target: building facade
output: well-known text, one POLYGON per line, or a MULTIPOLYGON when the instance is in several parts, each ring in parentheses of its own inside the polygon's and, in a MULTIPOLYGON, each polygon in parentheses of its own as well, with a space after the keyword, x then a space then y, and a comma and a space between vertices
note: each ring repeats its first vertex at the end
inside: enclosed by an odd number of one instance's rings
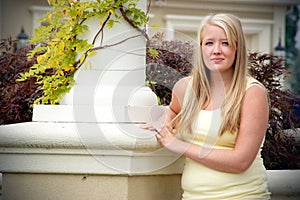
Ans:
MULTIPOLYGON (((187 0, 183 1, 177 0, 152 0, 149 15, 150 16, 149 29, 153 26, 161 28, 154 31, 166 31, 168 39, 172 39, 184 36, 192 40, 196 40, 197 30, 200 22, 203 17, 209 13, 226 12, 235 14, 241 18, 246 36, 247 44, 249 51, 264 52, 272 52, 278 43, 279 38, 285 38, 285 17, 290 7, 294 5, 300 4, 300 0, 266 0, 262 1, 258 0, 216 0, 212 1, 204 0, 187 0)), ((23 26, 26 33, 30 38, 33 34, 35 28, 40 25, 36 20, 43 16, 43 14, 51 9, 46 0, 1 0, 0 3, 0 38, 6 38, 10 36, 16 39, 23 26)), ((284 46, 285 42, 283 39, 280 43, 284 46)))

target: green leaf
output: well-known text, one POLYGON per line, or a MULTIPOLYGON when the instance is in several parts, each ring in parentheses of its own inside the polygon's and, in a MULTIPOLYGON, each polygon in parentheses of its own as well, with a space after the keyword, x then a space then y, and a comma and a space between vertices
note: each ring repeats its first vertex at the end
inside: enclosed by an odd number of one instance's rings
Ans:
MULTIPOLYGON (((41 26, 35 29, 33 37, 30 39, 30 43, 37 44, 35 48, 29 53, 28 58, 38 57, 38 62, 31 67, 29 71, 21 74, 18 80, 22 81, 32 76, 36 77, 38 83, 41 84, 41 90, 43 90, 43 96, 35 101, 37 103, 55 103, 75 84, 74 74, 77 69, 88 64, 85 57, 93 57, 98 53, 93 49, 95 45, 91 43, 98 37, 103 36, 103 30, 117 26, 120 22, 121 16, 119 10, 121 7, 128 17, 136 27, 147 23, 148 17, 142 10, 136 8, 138 0, 108 0, 86 1, 60 0, 47 0, 53 9, 41 18, 40 17, 39 22, 49 24, 46 26, 41 26), (99 20, 99 30, 95 31, 100 33, 91 37, 95 38, 83 39, 80 37, 90 30, 86 22, 95 18, 99 20), (108 21, 104 23, 107 19, 108 21)), ((103 49, 102 45, 97 49, 103 49)), ((155 57, 155 52, 152 53, 155 57)))
POLYGON ((152 58, 155 59, 159 58, 159 54, 156 49, 154 49, 148 48, 148 52, 150 53, 152 58))
POLYGON ((115 21, 111 19, 109 20, 108 20, 107 24, 108 28, 112 28, 114 24, 115 21))
POLYGON ((160 26, 158 25, 153 25, 149 27, 156 29, 160 29, 160 26))

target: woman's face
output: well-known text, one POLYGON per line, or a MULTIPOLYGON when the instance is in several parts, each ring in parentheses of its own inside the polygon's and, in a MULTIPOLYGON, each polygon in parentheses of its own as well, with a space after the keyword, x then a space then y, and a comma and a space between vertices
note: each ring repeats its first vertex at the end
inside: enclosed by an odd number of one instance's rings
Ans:
POLYGON ((224 30, 218 26, 214 25, 208 25, 204 28, 202 42, 201 46, 202 50, 202 54, 205 64, 211 72, 212 71, 217 71, 222 74, 222 73, 229 72, 233 73, 233 66, 232 68, 235 58, 235 51, 231 46, 230 48, 229 43, 226 35, 224 30))

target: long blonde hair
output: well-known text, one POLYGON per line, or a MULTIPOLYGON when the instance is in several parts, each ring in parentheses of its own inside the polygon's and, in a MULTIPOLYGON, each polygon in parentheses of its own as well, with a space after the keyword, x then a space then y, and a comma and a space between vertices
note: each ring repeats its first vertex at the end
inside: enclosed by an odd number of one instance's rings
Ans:
POLYGON ((224 119, 219 130, 219 134, 222 134, 226 131, 234 132, 239 128, 240 115, 242 102, 246 85, 246 78, 248 74, 247 69, 247 53, 245 41, 245 38, 239 18, 234 15, 225 13, 218 13, 220 14, 210 15, 204 18, 201 23, 198 34, 198 42, 200 46, 195 53, 195 60, 194 67, 191 73, 192 78, 190 86, 186 89, 190 91, 185 96, 183 105, 179 114, 173 119, 172 124, 175 128, 176 132, 181 132, 185 131, 192 132, 192 126, 200 110, 204 108, 211 101, 211 95, 209 79, 209 72, 203 60, 201 47, 203 35, 206 25, 215 25, 222 28, 225 32, 230 46, 236 50, 236 57, 233 66, 234 70, 231 84, 223 102, 221 106, 221 112, 224 119))

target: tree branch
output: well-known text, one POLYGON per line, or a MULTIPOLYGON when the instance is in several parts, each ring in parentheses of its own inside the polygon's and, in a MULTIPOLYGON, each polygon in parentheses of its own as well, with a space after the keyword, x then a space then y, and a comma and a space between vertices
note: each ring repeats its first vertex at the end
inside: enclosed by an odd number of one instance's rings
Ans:
POLYGON ((102 36, 100 44, 101 45, 103 41, 103 30, 106 24, 110 18, 111 14, 109 11, 109 14, 105 21, 103 22, 102 26, 95 36, 92 43, 94 45, 96 41, 97 38, 102 31, 102 36))
POLYGON ((101 46, 95 47, 89 50, 90 51, 94 51, 102 49, 107 48, 121 44, 131 39, 142 36, 140 35, 134 35, 136 36, 132 36, 124 39, 120 41, 113 44, 101 46))
POLYGON ((138 27, 135 25, 133 23, 127 16, 125 13, 125 12, 122 6, 119 8, 119 9, 121 13, 123 18, 124 18, 126 22, 138 31, 146 38, 147 42, 149 41, 149 37, 145 30, 144 30, 139 27, 138 27))

